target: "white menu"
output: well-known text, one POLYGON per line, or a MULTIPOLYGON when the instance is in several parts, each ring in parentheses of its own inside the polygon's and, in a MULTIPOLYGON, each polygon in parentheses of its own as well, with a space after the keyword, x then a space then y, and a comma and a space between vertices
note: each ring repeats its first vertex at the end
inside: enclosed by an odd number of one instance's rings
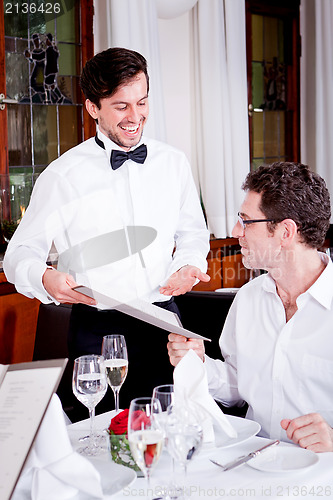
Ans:
POLYGON ((52 396, 57 388, 68 359, 40 361, 10 365, 0 365, 0 500, 9 500, 11 497, 27 457, 31 448, 52 396))
POLYGON ((165 330, 174 333, 181 335, 187 338, 211 341, 211 339, 202 336, 182 327, 180 320, 176 314, 168 310, 149 303, 138 298, 128 303, 122 303, 113 298, 84 286, 77 286, 72 289, 96 300, 97 303, 117 310, 165 330))

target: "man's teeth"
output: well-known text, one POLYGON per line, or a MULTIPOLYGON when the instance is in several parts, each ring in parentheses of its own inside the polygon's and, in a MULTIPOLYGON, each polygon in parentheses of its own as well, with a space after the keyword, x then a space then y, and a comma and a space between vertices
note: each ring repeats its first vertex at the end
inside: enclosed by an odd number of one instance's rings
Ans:
POLYGON ((126 127, 122 126, 124 127, 120 127, 124 130, 128 132, 134 133, 135 132, 138 130, 139 126, 130 126, 126 127))

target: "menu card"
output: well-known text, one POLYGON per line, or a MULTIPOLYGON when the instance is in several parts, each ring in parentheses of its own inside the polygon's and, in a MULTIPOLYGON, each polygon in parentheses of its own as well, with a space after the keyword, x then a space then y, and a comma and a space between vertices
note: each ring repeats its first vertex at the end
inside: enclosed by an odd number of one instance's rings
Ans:
POLYGON ((137 318, 167 331, 181 335, 187 338, 198 339, 209 341, 211 341, 211 339, 202 336, 182 327, 180 320, 176 314, 166 309, 161 308, 155 305, 140 299, 133 300, 129 303, 122 303, 111 297, 102 294, 85 286, 77 286, 72 289, 96 300, 97 303, 116 309, 126 314, 137 318))
POLYGON ((62 375, 68 359, 60 359, 8 365, 0 365, 0 500, 10 500, 17 482, 53 394, 56 390, 62 375))

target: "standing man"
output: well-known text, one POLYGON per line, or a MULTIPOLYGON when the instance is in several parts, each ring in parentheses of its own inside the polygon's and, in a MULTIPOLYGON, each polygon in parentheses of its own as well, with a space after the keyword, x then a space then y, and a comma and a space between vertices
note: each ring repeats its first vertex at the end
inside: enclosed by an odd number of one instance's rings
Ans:
POLYGON ((248 175, 242 188, 247 192, 232 234, 239 239, 244 266, 269 271, 245 285, 239 290, 229 312, 220 340, 220 345, 224 362, 204 356, 203 342, 191 340, 184 342, 180 336, 170 334, 168 347, 171 363, 175 366, 190 347, 205 361, 211 395, 228 406, 249 403, 247 417, 261 423, 261 435, 271 438, 289 440, 316 452, 333 451, 333 408, 331 398, 333 378, 333 263, 327 255, 318 251, 323 245, 330 222, 330 196, 323 179, 303 165, 295 163, 276 163, 269 166, 263 166, 248 175))
POLYGON ((163 143, 142 136, 149 112, 148 96, 149 80, 145 58, 137 52, 121 48, 111 48, 94 56, 84 67, 81 77, 81 87, 86 99, 86 109, 98 125, 96 136, 71 149, 49 165, 37 180, 26 214, 10 242, 5 256, 4 269, 8 280, 14 284, 19 292, 29 297, 35 297, 44 303, 73 303, 71 318, 69 345, 71 358, 90 353, 100 353, 103 335, 118 333, 125 335, 129 351, 129 373, 121 393, 121 404, 124 408, 133 397, 150 394, 156 384, 169 382, 172 375, 166 349, 166 333, 115 310, 100 310, 101 305, 73 289, 77 284, 84 285, 124 303, 139 298, 179 314, 172 297, 189 291, 198 280, 210 281, 206 272, 206 257, 209 247, 209 237, 188 161, 183 153, 163 143), (59 253, 62 271, 51 268, 46 264, 52 242, 59 253), (128 241, 129 230, 134 227, 138 232, 136 241, 128 241), (144 228, 148 228, 149 238, 140 235, 144 228), (88 259, 87 246, 91 250, 88 259))

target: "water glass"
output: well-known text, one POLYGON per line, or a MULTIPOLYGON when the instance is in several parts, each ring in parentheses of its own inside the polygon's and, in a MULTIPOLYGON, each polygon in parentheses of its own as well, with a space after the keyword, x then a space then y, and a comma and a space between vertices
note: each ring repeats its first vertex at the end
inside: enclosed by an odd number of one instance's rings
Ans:
POLYGON ((202 445, 203 437, 203 431, 202 427, 197 420, 194 412, 185 407, 174 407, 169 407, 167 423, 167 449, 170 454, 181 466, 184 472, 186 478, 188 462, 198 453, 202 445))
POLYGON ((80 357, 74 360, 73 381, 73 392, 77 399, 88 408, 90 420, 90 432, 87 445, 77 450, 80 453, 91 456, 96 455, 104 451, 103 447, 99 445, 95 437, 94 430, 95 407, 99 403, 106 393, 107 386, 104 363, 104 358, 99 355, 88 355, 80 357))

